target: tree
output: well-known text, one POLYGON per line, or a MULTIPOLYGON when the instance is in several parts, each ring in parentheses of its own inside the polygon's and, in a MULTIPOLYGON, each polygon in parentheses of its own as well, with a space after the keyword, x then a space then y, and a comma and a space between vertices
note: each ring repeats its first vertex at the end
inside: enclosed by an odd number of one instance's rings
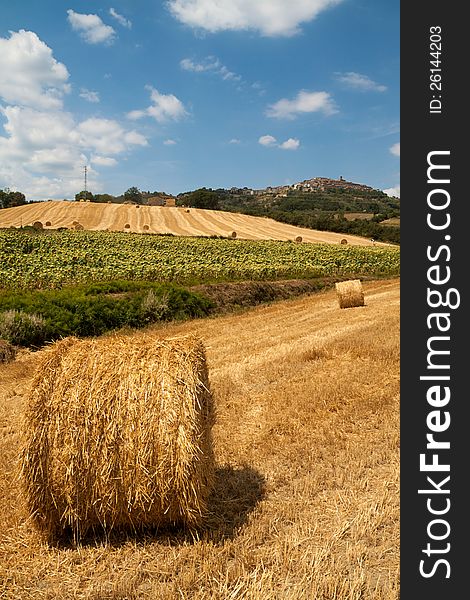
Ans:
POLYGON ((143 198, 142 194, 138 188, 136 187, 130 187, 124 194, 124 198, 125 202, 130 202, 140 204, 144 203, 143 202, 143 198))
POLYGON ((211 189, 201 188, 186 195, 184 200, 187 205, 197 208, 210 209, 214 210, 218 210, 220 205, 219 204, 220 198, 219 194, 211 189))
POLYGON ((26 199, 24 194, 18 191, 12 191, 8 188, 0 189, 0 208, 7 208, 16 206, 20 206, 26 204, 26 199))
POLYGON ((94 197, 92 193, 88 191, 84 190, 83 190, 75 195, 75 199, 76 201, 85 200, 93 201, 94 197))

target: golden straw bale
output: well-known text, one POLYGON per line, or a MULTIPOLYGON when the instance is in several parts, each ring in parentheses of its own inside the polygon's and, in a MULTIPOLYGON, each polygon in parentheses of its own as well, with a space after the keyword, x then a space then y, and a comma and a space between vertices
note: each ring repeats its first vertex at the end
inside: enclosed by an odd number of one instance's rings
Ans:
POLYGON ((22 452, 22 476, 28 507, 35 526, 50 539, 56 539, 69 530, 77 541, 88 532, 130 529, 176 524, 192 527, 199 525, 207 512, 207 501, 213 482, 215 469, 211 433, 214 417, 214 407, 209 385, 204 345, 196 336, 162 339, 148 334, 136 336, 115 335, 106 338, 82 340, 67 338, 56 343, 46 350, 31 385, 24 422, 24 448, 22 452))
POLYGON ((34 223, 33 221, 32 227, 38 230, 42 230, 43 228, 43 223, 40 221, 35 221, 34 223))
POLYGON ((77 230, 84 230, 84 226, 78 222, 74 225, 74 229, 77 230))
POLYGON ((237 236, 237 232, 235 231, 233 231, 230 236, 231 238, 235 239, 237 236))
POLYGON ((297 236, 295 239, 296 242, 302 242, 302 238, 303 240, 302 236, 297 236))
POLYGON ((148 231, 150 228, 148 224, 144 224, 143 226, 143 230, 148 231))
POLYGON ((364 295, 361 281, 357 279, 355 280, 350 280, 342 282, 339 282, 335 284, 339 306, 341 308, 357 307, 364 306, 364 295))
POLYGON ((346 238, 342 238, 340 242, 340 244, 347 244, 348 242, 346 238))

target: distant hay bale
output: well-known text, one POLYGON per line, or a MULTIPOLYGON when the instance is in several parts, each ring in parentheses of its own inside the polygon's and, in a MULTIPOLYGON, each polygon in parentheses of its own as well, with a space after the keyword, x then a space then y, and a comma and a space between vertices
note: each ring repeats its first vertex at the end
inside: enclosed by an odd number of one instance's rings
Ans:
POLYGON ((238 232, 234 231, 230 234, 230 237, 234 239, 237 238, 237 233, 238 232))
POLYGON ((204 345, 194 336, 160 339, 148 334, 133 337, 119 336, 90 340, 67 338, 56 343, 45 351, 31 385, 24 422, 24 445, 21 458, 22 476, 29 510, 36 527, 52 541, 68 531, 78 540, 87 533, 180 524, 192 527, 199 525, 207 510, 207 500, 214 480, 214 461, 211 430, 214 420, 213 398, 210 392, 204 345))
POLYGON ((148 231, 150 228, 148 224, 144 224, 146 225, 143 225, 143 229, 144 231, 148 231))
POLYGON ((75 226, 79 224, 79 222, 75 220, 75 221, 72 222, 72 225, 75 226))
POLYGON ((10 342, 6 340, 0 339, 0 364, 9 362, 15 359, 16 353, 16 348, 10 342))
POLYGON ((364 306, 364 297, 361 280, 357 279, 355 280, 350 280, 342 282, 339 282, 335 284, 339 306, 341 308, 357 307, 364 306))
POLYGON ((190 209, 186 209, 186 213, 190 213, 190 209))
POLYGON ((136 209, 140 208, 140 207, 137 203, 135 206, 136 209))
POLYGON ((302 242, 302 238, 303 240, 302 236, 297 236, 295 239, 296 242, 302 242))
POLYGON ((46 221, 45 226, 51 226, 51 221, 46 221))
POLYGON ((74 224, 74 229, 77 230, 84 230, 84 226, 78 222, 76 222, 75 226, 74 224))
POLYGON ((130 224, 126 223, 124 227, 125 229, 129 229, 130 228, 130 224))
POLYGON ((34 229, 41 230, 43 229, 43 223, 40 221, 37 221, 33 222, 32 226, 34 229))
POLYGON ((342 244, 346 244, 348 243, 347 239, 343 238, 344 239, 341 239, 340 243, 342 244))

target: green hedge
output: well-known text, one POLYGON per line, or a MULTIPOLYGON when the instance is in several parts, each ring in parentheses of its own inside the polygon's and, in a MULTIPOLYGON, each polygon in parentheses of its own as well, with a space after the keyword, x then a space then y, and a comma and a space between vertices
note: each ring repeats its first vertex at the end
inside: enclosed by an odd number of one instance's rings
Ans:
POLYGON ((159 284, 148 282, 124 281, 103 282, 54 290, 0 291, 0 337, 16 345, 37 347, 45 343, 68 335, 85 336, 93 336, 100 335, 108 331, 125 327, 139 328, 158 321, 199 317, 207 315, 213 305, 209 299, 172 284, 159 284))

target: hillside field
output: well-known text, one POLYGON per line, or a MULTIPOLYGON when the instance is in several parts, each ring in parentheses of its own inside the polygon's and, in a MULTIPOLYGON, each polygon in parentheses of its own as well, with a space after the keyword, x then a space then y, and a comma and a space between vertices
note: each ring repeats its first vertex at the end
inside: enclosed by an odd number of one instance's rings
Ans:
MULTIPOLYGON (((399 279, 364 282, 365 307, 339 309, 334 289, 253 309, 241 313, 153 327, 156 335, 197 334, 207 347, 210 383, 218 410, 213 439, 217 466, 216 485, 210 501, 211 517, 195 538, 183 530, 112 535, 109 540, 97 538, 77 548, 72 545, 49 546, 37 535, 25 514, 18 472, 18 455, 21 445, 20 425, 27 390, 41 352, 22 351, 14 362, 0 366, 0 598, 7 600, 335 600, 399 600, 399 279)), ((130 333, 136 345, 140 334, 130 333)))
POLYGON ((142 206, 123 204, 104 204, 85 202, 52 201, 40 202, 0 210, 0 228, 32 225, 36 221, 41 222, 45 229, 74 228, 78 222, 86 230, 96 231, 103 230, 137 233, 146 233, 171 234, 179 236, 230 236, 235 231, 237 238, 251 240, 295 240, 299 235, 304 242, 317 243, 339 243, 345 238, 350 245, 374 245, 372 241, 366 238, 325 231, 319 231, 294 226, 278 222, 272 219, 222 211, 177 207, 142 206))

